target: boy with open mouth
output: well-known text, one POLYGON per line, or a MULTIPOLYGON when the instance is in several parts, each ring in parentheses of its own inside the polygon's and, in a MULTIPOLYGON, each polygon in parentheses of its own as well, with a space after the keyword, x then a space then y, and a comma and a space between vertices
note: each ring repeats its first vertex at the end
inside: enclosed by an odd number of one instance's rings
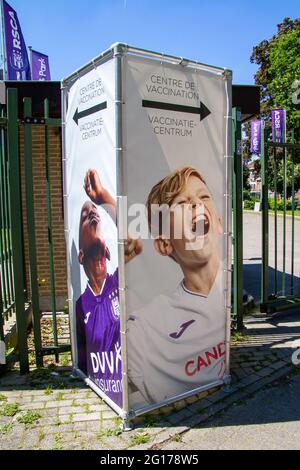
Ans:
MULTIPOLYGON (((119 288, 118 283, 118 268, 112 275, 107 273, 107 262, 111 257, 110 249, 107 245, 103 231, 101 219, 97 206, 101 206, 101 210, 106 210, 116 224, 116 201, 107 190, 103 187, 97 172, 93 170, 88 170, 85 177, 84 186, 86 193, 90 200, 84 203, 80 217, 78 261, 83 267, 88 280, 86 289, 76 302, 76 327, 78 354, 78 368, 97 384, 101 390, 117 404, 122 407, 122 367, 121 358, 119 288)), ((142 251, 142 247, 139 241, 128 238, 125 244, 125 262, 129 261, 142 251)))
POLYGON ((147 202, 149 231, 154 238, 154 248, 162 256, 171 257, 180 268, 184 278, 172 295, 160 295, 140 310, 128 316, 128 373, 132 391, 139 391, 143 400, 149 403, 160 403, 168 399, 221 380, 225 371, 225 347, 224 343, 225 329, 224 300, 221 270, 220 245, 223 228, 211 194, 202 175, 195 168, 185 167, 176 170, 153 187, 149 194, 147 202), (169 209, 161 213, 163 205, 169 209), (157 217, 157 210, 162 214, 157 217))

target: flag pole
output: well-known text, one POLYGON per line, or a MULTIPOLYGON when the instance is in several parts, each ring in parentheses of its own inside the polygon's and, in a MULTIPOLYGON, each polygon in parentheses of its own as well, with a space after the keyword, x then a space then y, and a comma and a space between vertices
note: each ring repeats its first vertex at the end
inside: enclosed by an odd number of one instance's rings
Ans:
POLYGON ((29 61, 30 71, 31 81, 32 79, 32 46, 28 46, 29 54, 29 61))
POLYGON ((1 23, 0 21, 1 27, 1 58, 3 70, 3 80, 9 80, 8 73, 7 63, 6 44, 5 21, 4 18, 4 0, 0 0, 1 16, 1 23))

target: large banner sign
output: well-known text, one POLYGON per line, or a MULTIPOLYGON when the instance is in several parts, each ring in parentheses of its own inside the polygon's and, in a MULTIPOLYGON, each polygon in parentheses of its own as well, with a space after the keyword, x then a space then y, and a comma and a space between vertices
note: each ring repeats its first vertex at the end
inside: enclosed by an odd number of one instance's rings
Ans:
POLYGON ((74 366, 87 381, 125 420, 131 417, 229 381, 229 365, 231 248, 231 73, 225 69, 167 60, 161 56, 133 49, 118 44, 63 82, 64 112, 64 183, 70 291, 74 366))
POLYGON ((286 122, 285 109, 283 108, 278 108, 271 110, 272 126, 272 137, 273 141, 279 143, 283 143, 285 139, 286 127, 286 122))
POLYGON ((252 154, 260 155, 261 151, 261 120, 252 120, 251 123, 251 150, 250 150, 252 154))
POLYGON ((41 53, 34 50, 32 50, 31 53, 31 75, 32 80, 36 80, 40 81, 51 80, 51 77, 49 63, 49 59, 47 55, 41 53))
POLYGON ((118 294, 118 268, 116 210, 116 195, 115 120, 114 95, 115 91, 114 72, 114 62, 108 62, 85 74, 74 83, 68 91, 68 109, 66 117, 66 175, 67 209, 69 225, 68 242, 69 251, 68 255, 71 268, 71 293, 73 308, 72 322, 75 366, 94 383, 97 388, 118 406, 122 407, 122 371, 120 337, 120 312, 118 294))
POLYGON ((10 80, 31 80, 30 68, 26 46, 20 25, 17 14, 13 8, 4 0, 3 3, 4 27, 5 33, 5 44, 4 46, 6 50, 8 78, 10 80))
POLYGON ((190 69, 149 59, 128 56, 126 61, 125 106, 125 175, 128 209, 128 233, 136 238, 139 234, 135 232, 138 205, 145 206, 147 216, 141 219, 138 229, 143 226, 140 254, 126 266, 127 349, 128 353, 129 402, 131 409, 136 410, 150 407, 222 380, 225 373, 225 337, 226 307, 225 296, 227 256, 225 227, 228 207, 226 203, 226 173, 227 135, 226 118, 229 114, 226 78, 222 75, 190 69))

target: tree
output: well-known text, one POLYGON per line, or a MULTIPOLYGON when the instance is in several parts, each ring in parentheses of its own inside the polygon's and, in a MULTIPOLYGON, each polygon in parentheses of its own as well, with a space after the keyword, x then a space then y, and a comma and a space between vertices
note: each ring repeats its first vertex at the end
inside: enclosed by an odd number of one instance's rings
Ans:
POLYGON ((250 58, 250 61, 259 65, 259 68, 255 75, 255 83, 261 86, 261 118, 270 123, 270 112, 271 108, 279 106, 287 107, 288 111, 288 124, 294 124, 294 112, 299 112, 299 104, 296 110, 296 105, 292 103, 293 83, 299 77, 300 53, 300 18, 293 20, 289 18, 285 18, 282 23, 277 25, 277 33, 269 40, 264 40, 254 48, 250 58))
MULTIPOLYGON (((260 118, 264 120, 267 129, 271 129, 271 109, 277 107, 284 107, 287 112, 287 130, 295 129, 296 133, 296 140, 300 138, 300 99, 296 100, 292 98, 295 91, 300 97, 300 18, 295 19, 285 18, 282 23, 277 25, 277 32, 269 40, 265 39, 253 48, 250 61, 259 65, 259 67, 255 75, 255 83, 261 86, 261 111, 260 118)), ((248 161, 251 157, 250 144, 250 124, 248 122, 244 127, 243 158, 248 161)), ((283 188, 283 181, 282 162, 278 161, 278 174, 277 176, 278 192, 282 194, 283 188)), ((288 158, 287 165, 287 189, 288 197, 291 193, 291 173, 292 163, 288 158)), ((274 180, 272 158, 270 158, 268 168, 268 177, 271 191, 274 189, 274 180)), ((299 174, 300 170, 298 160, 295 166, 295 188, 298 189, 300 185, 300 181, 299 174)), ((282 156, 282 152, 278 151, 277 157, 282 156)))

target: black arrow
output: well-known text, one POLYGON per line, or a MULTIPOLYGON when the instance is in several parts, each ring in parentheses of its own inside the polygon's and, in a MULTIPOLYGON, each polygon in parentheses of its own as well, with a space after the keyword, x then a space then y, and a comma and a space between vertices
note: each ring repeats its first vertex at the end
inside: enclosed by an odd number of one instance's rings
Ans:
POLYGON ((198 114, 200 115, 200 121, 207 117, 211 112, 201 101, 200 103, 200 107, 196 107, 169 103, 152 101, 147 100, 143 100, 142 105, 143 107, 159 109, 180 112, 198 114))
POLYGON ((80 112, 78 112, 78 108, 77 108, 73 117, 73 119, 78 126, 78 124, 79 119, 80 119, 90 115, 107 108, 107 102, 102 102, 104 103, 101 103, 92 107, 80 112))

